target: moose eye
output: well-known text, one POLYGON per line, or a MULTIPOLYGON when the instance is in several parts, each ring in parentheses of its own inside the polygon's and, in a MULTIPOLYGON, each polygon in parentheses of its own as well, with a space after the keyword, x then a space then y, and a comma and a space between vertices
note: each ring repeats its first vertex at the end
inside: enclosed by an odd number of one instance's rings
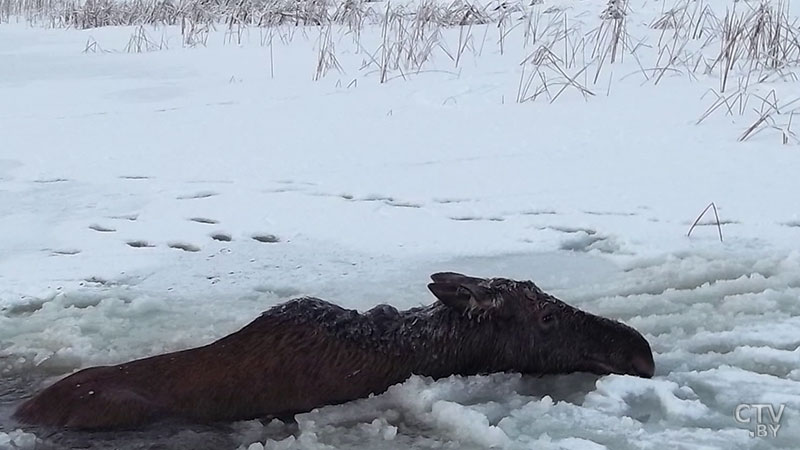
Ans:
POLYGON ((541 329, 544 331, 548 331, 554 328, 557 324, 557 320, 556 316, 552 313, 544 313, 539 320, 541 329))

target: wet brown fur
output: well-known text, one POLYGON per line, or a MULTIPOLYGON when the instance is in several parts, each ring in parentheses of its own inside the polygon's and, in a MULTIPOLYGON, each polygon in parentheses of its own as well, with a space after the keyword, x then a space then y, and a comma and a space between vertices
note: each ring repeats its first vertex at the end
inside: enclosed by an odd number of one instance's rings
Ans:
POLYGON ((544 293, 529 282, 522 284, 506 279, 478 279, 451 274, 463 278, 438 280, 430 288, 442 300, 429 306, 400 312, 385 304, 361 314, 315 298, 301 298, 274 307, 237 332, 202 347, 145 358, 118 365, 84 369, 53 384, 22 405, 14 415, 20 422, 48 426, 87 429, 134 428, 162 419, 177 418, 200 422, 228 421, 270 416, 288 416, 322 406, 341 403, 381 392, 415 374, 438 377, 507 371, 542 374, 582 370, 652 375, 652 355, 645 339, 625 325, 577 310, 544 293), (562 358, 549 353, 567 350, 557 348, 542 352, 533 340, 546 343, 548 336, 536 330, 538 318, 545 310, 562 314, 562 322, 581 321, 565 331, 573 334, 584 328, 586 320, 595 325, 597 336, 589 336, 587 341, 601 349, 562 358), (630 368, 631 357, 650 362, 644 373, 630 368), (522 295, 531 303, 522 310, 510 309, 513 300, 522 295), (525 337, 514 330, 519 321, 534 334, 525 337), (601 366, 589 364, 584 354, 601 359, 601 366), (505 314, 515 313, 512 320, 499 312, 505 301, 505 314))

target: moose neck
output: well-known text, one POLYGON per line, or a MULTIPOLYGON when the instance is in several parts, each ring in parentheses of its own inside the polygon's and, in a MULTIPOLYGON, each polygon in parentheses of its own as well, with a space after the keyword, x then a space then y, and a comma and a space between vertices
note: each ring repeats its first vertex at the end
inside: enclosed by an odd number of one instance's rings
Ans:
POLYGON ((506 351, 498 337, 498 324, 490 320, 469 319, 464 314, 438 303, 428 307, 412 309, 401 313, 397 327, 389 331, 388 341, 400 351, 411 369, 411 373, 439 378, 455 374, 467 375, 507 370, 506 351))

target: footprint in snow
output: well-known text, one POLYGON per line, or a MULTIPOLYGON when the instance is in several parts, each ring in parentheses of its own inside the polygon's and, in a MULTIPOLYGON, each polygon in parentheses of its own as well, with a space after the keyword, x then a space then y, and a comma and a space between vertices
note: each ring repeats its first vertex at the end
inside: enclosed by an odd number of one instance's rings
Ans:
POLYGON ((69 179, 63 178, 52 178, 50 179, 38 179, 33 181, 34 183, 45 184, 59 183, 71 181, 69 179))
POLYGON ((283 180, 276 180, 276 183, 290 185, 294 184, 297 185, 312 186, 316 186, 316 184, 311 182, 302 181, 298 181, 286 179, 281 179, 283 180))
POLYGON ((176 242, 169 242, 168 245, 170 248, 182 250, 188 252, 199 252, 200 248, 192 244, 183 242, 179 242, 175 241, 176 242))
POLYGON ((127 241, 126 244, 131 247, 134 248, 150 248, 155 247, 155 245, 147 241, 141 240, 133 240, 131 241, 127 241))
POLYGON ((93 224, 88 227, 91 229, 98 232, 109 233, 116 232, 116 229, 104 226, 97 224, 93 224))
POLYGON ((456 216, 454 217, 450 217, 451 220, 458 221, 484 221, 501 222, 505 220, 505 218, 492 216, 493 217, 470 216, 456 216))
POLYGON ((118 178, 126 180, 147 180, 151 178, 152 177, 147 176, 133 175, 125 175, 123 176, 119 176, 118 178))
POLYGON ((385 196, 377 194, 367 196, 359 198, 355 198, 351 195, 347 194, 343 194, 338 196, 347 200, 365 202, 381 202, 390 206, 405 208, 422 208, 421 204, 400 200, 390 196, 385 196))
MULTIPOLYGON (((717 219, 708 219, 706 220, 702 220, 698 222, 695 226, 699 227, 700 226, 717 226, 717 219)), ((741 222, 737 220, 723 219, 719 219, 719 225, 730 225, 741 224, 741 222)), ((683 221, 683 224, 687 226, 691 226, 694 222, 687 221, 683 221)))
POLYGON ((402 208, 420 208, 423 206, 420 204, 409 202, 393 200, 389 200, 391 201, 384 201, 384 203, 390 206, 402 208))
POLYGON ((540 210, 529 210, 523 211, 519 214, 526 215, 555 215, 558 213, 557 212, 553 210, 549 210, 544 209, 540 210))
POLYGON ((58 250, 53 250, 52 249, 51 254, 55 256, 70 256, 79 254, 82 251, 78 249, 56 249, 58 250))
POLYGON ((253 239, 259 242, 266 243, 275 243, 280 242, 280 240, 277 236, 270 234, 256 234, 258 235, 253 235, 252 238, 253 239))
POLYGON ((287 187, 281 187, 277 188, 267 189, 262 192, 266 193, 284 193, 297 192, 302 191, 302 187, 285 186, 287 187))
POLYGON ((369 195, 364 197, 357 199, 357 201, 363 201, 368 202, 377 201, 390 202, 394 202, 395 200, 393 197, 380 195, 369 195))
POLYGON ((220 222, 214 219, 203 217, 193 217, 187 220, 189 220, 190 221, 203 224, 217 224, 220 222))
POLYGON ((89 284, 108 285, 112 283, 108 280, 102 277, 94 276, 89 276, 91 277, 84 278, 84 282, 89 284))
POLYGON ((210 235, 211 238, 217 241, 224 242, 230 242, 232 239, 231 235, 226 233, 214 233, 210 235))
POLYGON ((634 216, 637 214, 632 212, 610 211, 595 211, 587 210, 582 212, 586 214, 600 216, 634 216))
POLYGON ((444 204, 450 204, 461 203, 470 201, 469 199, 461 198, 436 198, 433 200, 437 203, 444 204))
POLYGON ((597 231, 593 229, 580 227, 563 226, 555 225, 551 226, 546 226, 538 227, 539 230, 551 230, 560 232, 565 233, 578 233, 582 232, 590 236, 596 235, 597 231))
POLYGON ((116 220, 120 220, 135 221, 138 219, 138 214, 125 214, 127 215, 123 215, 109 216, 108 218, 116 220))
POLYGON ((195 192, 197 193, 180 195, 175 199, 182 200, 203 199, 208 198, 219 195, 217 192, 209 191, 195 192))

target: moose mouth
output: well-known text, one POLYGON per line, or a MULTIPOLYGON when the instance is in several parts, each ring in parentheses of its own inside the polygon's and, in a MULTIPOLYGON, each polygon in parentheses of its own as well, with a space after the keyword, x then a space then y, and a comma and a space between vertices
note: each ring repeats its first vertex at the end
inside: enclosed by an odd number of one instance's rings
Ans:
POLYGON ((623 374, 626 372, 610 364, 595 358, 589 358, 587 362, 587 370, 592 373, 600 375, 613 374, 623 374))
POLYGON ((587 358, 587 371, 600 375, 612 374, 629 375, 633 375, 645 378, 651 378, 654 374, 654 365, 651 358, 649 361, 645 358, 639 357, 634 357, 631 363, 628 367, 622 368, 596 358, 587 358))

